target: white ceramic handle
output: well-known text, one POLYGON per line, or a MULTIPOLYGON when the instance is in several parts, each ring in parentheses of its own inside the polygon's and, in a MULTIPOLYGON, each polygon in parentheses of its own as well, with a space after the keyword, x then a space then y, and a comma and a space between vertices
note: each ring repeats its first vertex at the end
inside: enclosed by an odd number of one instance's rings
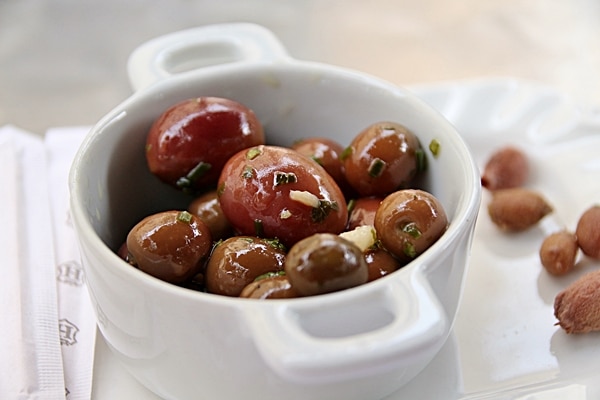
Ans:
POLYGON ((258 350, 268 365, 278 374, 288 380, 303 383, 321 383, 358 378, 407 366, 416 358, 422 357, 424 352, 431 352, 437 343, 441 347, 448 331, 448 322, 445 314, 426 279, 418 271, 410 276, 409 282, 390 279, 390 285, 380 286, 378 291, 365 290, 358 296, 341 296, 338 304, 327 301, 328 306, 323 307, 317 296, 307 301, 289 302, 273 311, 272 307, 258 308, 247 320, 258 350))
POLYGON ((127 67, 130 82, 133 89, 137 91, 151 85, 156 82, 174 75, 201 68, 210 68, 222 66, 229 63, 268 61, 280 61, 290 58, 283 46, 271 31, 261 26, 250 23, 223 24, 209 25, 173 33, 158 37, 143 44, 134 50, 129 58, 127 67))

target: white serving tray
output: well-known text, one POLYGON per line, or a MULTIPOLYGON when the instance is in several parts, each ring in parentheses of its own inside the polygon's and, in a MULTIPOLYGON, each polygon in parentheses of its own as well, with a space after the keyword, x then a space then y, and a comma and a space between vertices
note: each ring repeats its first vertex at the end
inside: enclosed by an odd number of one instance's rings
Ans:
MULTIPOLYGON (((526 400, 575 399, 600 399, 600 333, 567 336, 557 325, 553 313, 553 301, 557 293, 582 274, 600 267, 600 262, 581 257, 574 272, 564 277, 552 277, 544 271, 539 262, 538 249, 545 235, 560 228, 574 229, 579 215, 588 207, 600 201, 600 113, 581 109, 566 96, 544 86, 512 79, 499 78, 454 82, 409 88, 447 117, 456 127, 470 146, 479 165, 483 166, 492 151, 507 143, 520 146, 530 158, 532 175, 526 186, 541 191, 554 207, 553 214, 545 218, 539 226, 520 234, 501 233, 489 220, 486 207, 490 194, 484 191, 463 298, 451 336, 441 351, 428 367, 411 382, 387 399, 515 399, 526 400)), ((134 380, 116 361, 98 333, 94 370, 93 399, 159 399, 134 380)))

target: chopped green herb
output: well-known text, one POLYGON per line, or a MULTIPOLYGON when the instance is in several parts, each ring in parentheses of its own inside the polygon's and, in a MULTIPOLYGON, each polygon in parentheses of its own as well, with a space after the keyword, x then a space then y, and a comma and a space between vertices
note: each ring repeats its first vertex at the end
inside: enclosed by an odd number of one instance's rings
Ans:
POLYGON ((242 177, 246 179, 251 179, 254 175, 254 170, 252 167, 248 166, 246 166, 242 172, 242 177))
POLYGON ((402 231, 406 233, 412 237, 412 238, 416 239, 420 238, 422 234, 415 223, 413 222, 409 222, 411 223, 408 223, 402 227, 402 231))
POLYGON ((406 256, 410 258, 415 258, 416 256, 416 251, 415 247, 413 243, 407 241, 404 245, 403 251, 406 256))
POLYGON ((312 159, 318 164, 322 166, 323 166, 323 162, 321 158, 318 157, 313 154, 313 155, 310 156, 311 160, 312 159))
POLYGON ((182 211, 178 213, 176 218, 178 222, 188 223, 188 225, 191 221, 193 217, 192 214, 187 211, 182 211))
POLYGON ((371 163, 368 170, 369 176, 376 178, 377 177, 381 176, 387 164, 385 161, 379 158, 375 158, 371 163))
POLYGON ((416 162, 417 166, 417 173, 425 171, 427 168, 427 159, 424 151, 420 148, 415 151, 416 162))
POLYGON ((256 219, 254 220, 254 224, 255 232, 256 236, 261 237, 264 235, 264 228, 262 220, 258 219, 256 219))
POLYGON ((338 206, 337 202, 333 201, 325 200, 319 200, 319 205, 312 209, 311 217, 314 222, 322 222, 328 215, 332 210, 338 210, 338 206))
POLYGON ((350 199, 347 205, 347 209, 349 214, 353 211, 356 205, 356 199, 350 199))
POLYGON ((439 141, 435 139, 432 139, 429 145, 429 149, 434 156, 435 157, 437 157, 439 154, 441 147, 441 145, 439 141))
POLYGON ((271 239, 264 239, 265 243, 266 242, 272 247, 277 250, 283 251, 284 252, 287 250, 284 244, 280 242, 281 241, 277 238, 273 238, 271 239))
POLYGON ((353 152, 354 151, 352 147, 351 146, 347 146, 342 152, 339 157, 340 161, 343 161, 349 157, 353 152))
POLYGON ((212 167, 210 163, 206 163, 201 160, 193 169, 189 171, 187 175, 178 179, 176 186, 180 189, 187 192, 191 191, 196 181, 206 174, 212 167))
POLYGON ((253 147, 248 150, 246 154, 246 159, 248 160, 252 160, 261 154, 262 154, 262 151, 260 147, 253 147))
POLYGON ((275 180, 274 185, 277 186, 290 183, 296 183, 297 181, 297 177, 294 173, 290 172, 289 173, 277 171, 276 173, 275 171, 274 182, 275 180))
POLYGON ((273 271, 262 274, 258 276, 254 279, 254 282, 269 278, 281 276, 285 276, 286 275, 284 270, 280 270, 282 271, 273 271))
POLYGON ((218 186, 217 191, 217 197, 221 197, 225 190, 225 183, 223 182, 218 186))

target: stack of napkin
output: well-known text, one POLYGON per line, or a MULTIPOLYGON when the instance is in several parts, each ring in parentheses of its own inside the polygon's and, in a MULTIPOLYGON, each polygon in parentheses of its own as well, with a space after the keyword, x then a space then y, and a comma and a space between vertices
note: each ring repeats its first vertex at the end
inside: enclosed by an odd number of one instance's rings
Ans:
POLYGON ((2 253, 0 291, 2 354, 0 365, 0 399, 90 399, 96 327, 94 314, 88 294, 74 231, 70 223, 68 181, 68 174, 73 157, 89 128, 85 127, 51 129, 43 136, 35 135, 12 126, 0 127, 0 191, 0 255, 2 253))

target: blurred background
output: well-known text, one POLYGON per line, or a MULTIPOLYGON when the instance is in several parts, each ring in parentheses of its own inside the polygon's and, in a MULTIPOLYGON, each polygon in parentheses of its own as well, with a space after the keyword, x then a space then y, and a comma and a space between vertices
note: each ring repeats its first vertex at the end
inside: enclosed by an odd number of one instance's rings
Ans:
POLYGON ((572 97, 585 108, 600 108, 600 2, 596 0, 464 0, 460 1, 426 0, 165 0, 96 1, 82 0, 0 0, 0 125, 11 124, 41 134, 50 127, 93 124, 104 114, 131 94, 126 72, 127 59, 132 50, 144 41, 165 33, 212 23, 245 21, 262 24, 277 35, 294 58, 329 63, 362 71, 401 85, 409 85, 475 78, 506 76, 538 81, 547 84, 572 97))

